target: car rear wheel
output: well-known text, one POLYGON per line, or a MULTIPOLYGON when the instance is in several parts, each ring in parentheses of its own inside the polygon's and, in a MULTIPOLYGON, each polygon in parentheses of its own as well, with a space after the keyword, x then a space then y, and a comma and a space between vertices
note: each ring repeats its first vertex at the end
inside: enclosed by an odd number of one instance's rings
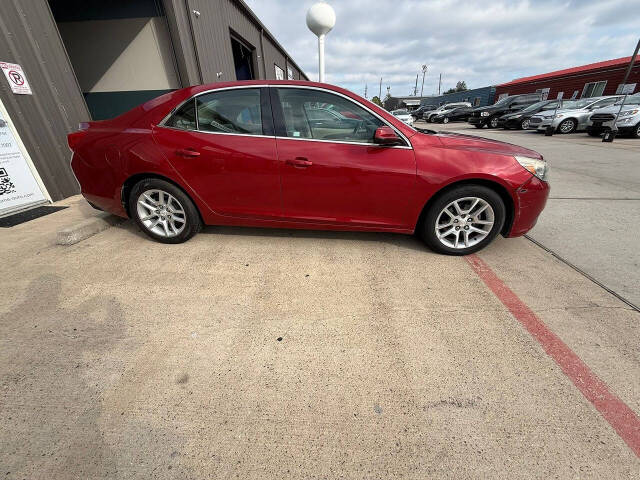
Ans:
POLYGON ((573 119, 567 119, 563 121, 558 125, 558 129, 559 133, 563 134, 567 134, 572 133, 576 130, 577 124, 577 122, 573 119))
POLYGON ((524 130, 528 129, 530 123, 529 119, 523 119, 520 124, 520 128, 524 130))
POLYGON ((448 117, 444 117, 442 121, 443 121, 444 124, 449 123, 449 119, 448 117))
POLYGON ((451 255, 465 255, 478 251, 490 243, 502 229, 505 220, 506 212, 504 203, 499 195, 493 190, 487 187, 479 185, 464 185, 446 192, 436 198, 427 211, 421 226, 421 235, 426 244, 435 252, 451 255))
POLYGON ((631 136, 634 138, 640 138, 640 123, 638 123, 632 131, 631 136))
POLYGON ((160 242, 173 244, 185 242, 201 230, 202 224, 198 211, 192 201, 181 189, 166 181, 153 178, 141 180, 132 188, 129 198, 129 206, 130 214, 141 230, 151 238, 160 242))
POLYGON ((490 128, 497 128, 498 126, 499 120, 498 116, 494 116, 492 117, 491 117, 488 124, 489 124, 490 128))

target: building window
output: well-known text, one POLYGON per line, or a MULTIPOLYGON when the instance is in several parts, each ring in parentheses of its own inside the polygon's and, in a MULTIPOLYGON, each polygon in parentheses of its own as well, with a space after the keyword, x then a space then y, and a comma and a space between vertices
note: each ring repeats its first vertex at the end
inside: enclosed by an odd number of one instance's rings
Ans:
POLYGON ((235 72, 237 80, 255 80, 253 64, 253 54, 254 48, 240 40, 236 37, 232 35, 231 38, 232 56, 233 54, 235 72))
POLYGON ((585 98, 602 96, 606 85, 607 81, 600 81, 598 82, 594 82, 586 83, 584 86, 581 98, 585 98))
POLYGON ((290 80, 295 80, 294 74, 292 68, 288 66, 287 67, 287 79, 290 80))
POLYGON ((276 80, 284 80, 284 70, 276 64, 274 64, 275 70, 275 74, 276 80))
POLYGON ((634 84, 619 84, 616 91, 616 94, 633 94, 637 85, 637 83, 632 83, 634 84))
POLYGON ((475 97, 473 104, 473 106, 480 106, 481 101, 481 97, 475 97))

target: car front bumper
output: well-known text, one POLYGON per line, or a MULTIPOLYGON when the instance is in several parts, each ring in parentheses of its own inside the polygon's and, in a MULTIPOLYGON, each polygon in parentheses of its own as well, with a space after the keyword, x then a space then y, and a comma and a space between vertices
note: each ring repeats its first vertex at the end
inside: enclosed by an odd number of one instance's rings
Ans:
POLYGON ((468 123, 472 124, 473 125, 486 125, 487 122, 490 117, 489 116, 483 117, 475 117, 475 116, 469 118, 468 123))
POLYGON ((517 190, 514 197, 514 217, 512 225, 506 237, 516 237, 524 235, 536 225, 539 216, 545 207, 550 191, 550 187, 548 183, 534 176, 517 190))

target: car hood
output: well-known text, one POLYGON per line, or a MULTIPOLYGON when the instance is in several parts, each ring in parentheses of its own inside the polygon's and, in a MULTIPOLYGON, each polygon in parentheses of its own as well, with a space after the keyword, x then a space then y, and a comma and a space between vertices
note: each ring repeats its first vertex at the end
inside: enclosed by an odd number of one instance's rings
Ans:
POLYGON ((489 111, 496 110, 496 109, 495 105, 488 105, 490 106, 477 107, 472 110, 472 112, 476 112, 489 111))
POLYGON ((463 150, 483 151, 488 152, 505 155, 520 155, 535 158, 542 159, 542 155, 532 150, 508 143, 470 135, 440 132, 437 135, 443 145, 449 148, 455 148, 463 150))

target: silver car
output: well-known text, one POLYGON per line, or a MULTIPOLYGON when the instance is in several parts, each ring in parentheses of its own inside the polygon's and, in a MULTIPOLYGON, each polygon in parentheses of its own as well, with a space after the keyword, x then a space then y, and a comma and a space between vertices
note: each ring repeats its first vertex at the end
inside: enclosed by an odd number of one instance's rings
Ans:
POLYGON ((551 125, 557 133, 567 134, 586 129, 589 118, 594 110, 614 104, 621 96, 607 96, 605 97, 594 97, 577 100, 567 100, 562 102, 562 107, 556 111, 543 111, 531 117, 529 123, 529 129, 535 129, 540 132, 545 131, 547 127, 551 125))
POLYGON ((620 107, 623 100, 620 100, 613 105, 596 110, 590 117, 586 130, 590 136, 598 136, 612 128, 615 117, 619 114, 616 126, 621 135, 629 135, 634 138, 640 138, 640 93, 627 97, 621 111, 620 107))

